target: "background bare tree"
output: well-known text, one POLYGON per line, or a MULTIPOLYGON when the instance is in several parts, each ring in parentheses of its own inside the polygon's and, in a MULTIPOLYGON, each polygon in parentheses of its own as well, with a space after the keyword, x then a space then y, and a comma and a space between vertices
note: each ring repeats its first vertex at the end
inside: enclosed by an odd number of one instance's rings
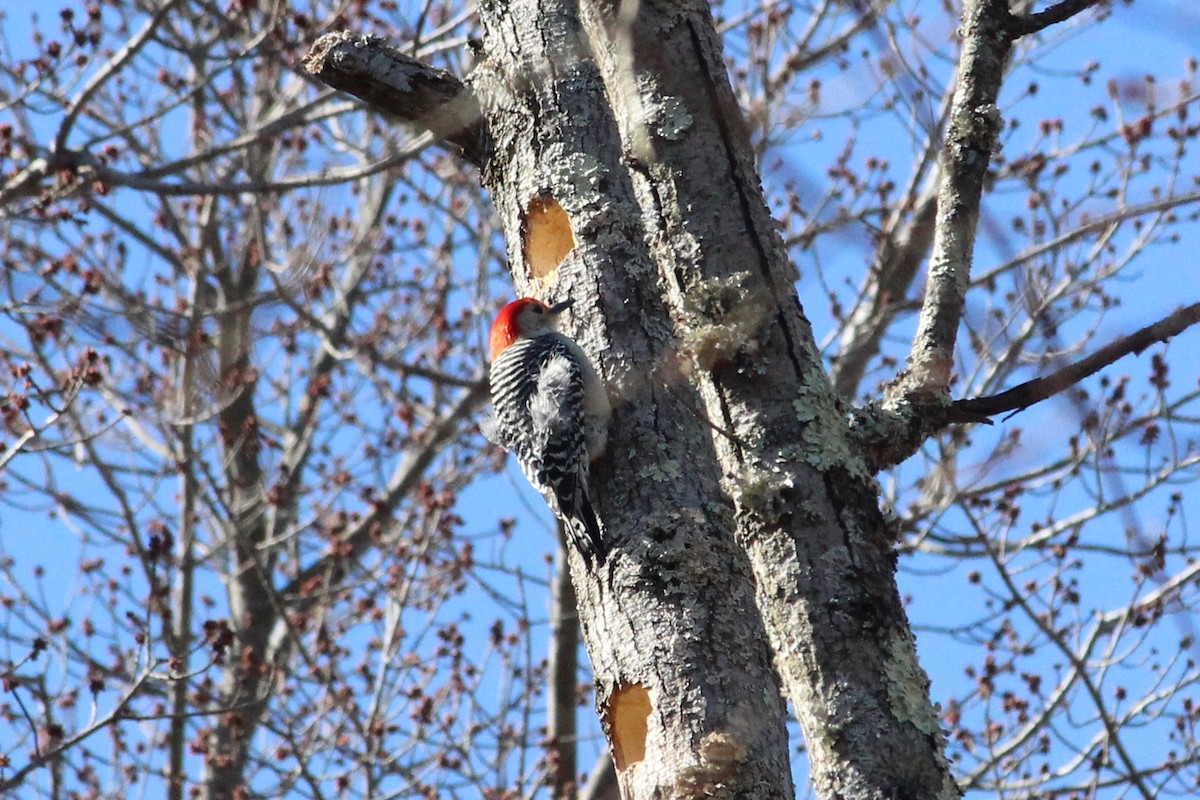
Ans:
MULTIPOLYGON (((290 67, 305 43, 351 10, 336 5, 175 3, 66 6, 37 22, 4 67, 4 366, 10 380, 4 404, 5 744, 0 786, 31 795, 122 794, 139 784, 153 795, 232 797, 243 785, 265 795, 393 792, 437 795, 445 786, 536 781, 532 709, 543 680, 522 630, 543 610, 522 598, 522 588, 545 581, 547 570, 513 571, 499 523, 466 529, 456 509, 458 491, 494 460, 481 460, 470 434, 483 397, 477 313, 486 313, 498 260, 477 186, 446 155, 359 110, 290 67), (470 618, 460 598, 468 587, 498 598, 483 618, 470 618), (464 649, 468 630, 483 648, 464 649)), ((460 8, 412 9, 413 52, 454 65, 470 16, 460 8)), ((355 22, 368 25, 375 10, 357 9, 355 22)))
MULTIPOLYGON (((570 796, 579 769, 604 775, 586 793, 611 792, 594 714, 577 733, 569 710, 583 703, 569 583, 542 558, 554 539, 540 534, 518 479, 476 483, 503 464, 478 438, 485 324, 512 287, 503 269, 505 211, 493 212, 471 167, 484 145, 459 81, 495 44, 518 30, 481 29, 473 7, 449 4, 121 2, 6 12, 0 72, 0 212, 3 226, 0 631, 0 789, 21 796, 398 796, 465 797, 570 796), (310 78, 299 62, 328 29, 381 33, 424 68, 401 109, 419 128, 399 124, 310 78)), ((1186 328, 1200 299, 1190 251, 1200 238, 1196 61, 1182 37, 1191 12, 1143 0, 1133 14, 1086 2, 1015 4, 1014 47, 994 65, 996 148, 982 182, 973 270, 963 284, 961 335, 941 368, 954 398, 1003 398, 949 407, 960 421, 1022 408, 1050 393, 1025 383, 1100 351, 1101 374, 1064 376, 1054 397, 993 424, 934 425, 909 443, 916 455, 879 477, 899 538, 900 578, 959 786, 980 796, 1193 796, 1197 786, 1196 552, 1188 530, 1200 468, 1194 332, 1165 347, 1162 328, 1128 344, 1144 356, 1110 365, 1101 348, 1160 318, 1186 328), (1134 58, 1112 45, 1136 42, 1134 58)), ((882 2, 713 5, 734 92, 832 385, 864 423, 907 398, 897 375, 919 332, 930 260, 950 222, 938 219, 939 189, 954 180, 941 156, 971 53, 960 7, 882 2)), ((679 381, 664 402, 692 409, 720 440, 722 424, 679 381)), ((649 109, 656 137, 687 131, 686 107, 649 109)), ((610 86, 634 56, 615 49, 592 54, 610 86)), ((903 453, 865 435, 867 460, 889 466, 903 453)), ((555 69, 583 57, 568 41, 550 43, 555 69)), ((366 96, 377 110, 395 98, 366 96)))

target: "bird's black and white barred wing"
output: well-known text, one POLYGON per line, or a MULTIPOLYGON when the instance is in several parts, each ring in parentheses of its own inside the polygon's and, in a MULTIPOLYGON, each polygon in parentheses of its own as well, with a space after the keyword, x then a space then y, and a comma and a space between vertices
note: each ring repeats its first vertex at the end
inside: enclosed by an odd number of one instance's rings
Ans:
POLYGON ((550 507, 565 523, 575 545, 588 557, 603 556, 600 527, 588 495, 587 483, 589 466, 584 418, 584 374, 574 349, 561 335, 549 334, 515 342, 493 362, 490 380, 496 419, 489 427, 491 439, 514 454, 529 482, 541 492, 550 507))

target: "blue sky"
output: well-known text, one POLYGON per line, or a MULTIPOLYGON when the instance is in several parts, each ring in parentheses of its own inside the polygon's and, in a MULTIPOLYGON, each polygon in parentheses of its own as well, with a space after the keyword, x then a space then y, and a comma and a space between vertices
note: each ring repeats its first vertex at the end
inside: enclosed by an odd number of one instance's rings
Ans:
MULTIPOLYGON (((1194 35, 1200 28, 1200 7, 1186 0, 1175 2, 1141 0, 1132 6, 1118 5, 1112 20, 1065 38, 1032 72, 1009 84, 1003 97, 1004 111, 1031 119, 1062 117, 1066 122, 1065 140, 1083 133, 1090 108, 1107 104, 1105 83, 1110 78, 1136 85, 1148 70, 1166 77, 1181 74, 1185 60, 1200 54, 1194 35), (1097 59, 1102 63, 1101 77, 1088 87, 1064 76, 1097 59), (1025 88, 1032 78, 1045 87, 1030 97, 1025 88)), ((963 674, 964 660, 978 656, 977 646, 957 645, 925 629, 986 612, 979 593, 970 591, 965 568, 922 556, 903 558, 900 575, 901 591, 911 596, 910 615, 918 627, 921 658, 932 679, 934 698, 957 697, 975 684, 963 674)), ((522 566, 531 576, 546 576, 545 555, 553 548, 553 526, 548 512, 511 462, 504 474, 479 480, 462 494, 459 504, 467 534, 492 532, 498 516, 517 516, 516 537, 506 547, 505 562, 522 566)), ((1181 245, 1156 249, 1154 258, 1140 261, 1121 285, 1123 304, 1103 317, 1099 342, 1124 334, 1167 313, 1179 303, 1197 300, 1194 258, 1200 235, 1192 222, 1181 245)), ((788 177, 811 192, 814 206, 824 181, 823 169, 837 156, 851 128, 836 112, 871 100, 868 84, 861 76, 833 73, 825 77, 824 99, 798 137, 778 152, 784 160, 778 171, 768 165, 767 188, 775 191, 788 177)), ((47 591, 61 594, 61 606, 78 615, 90 600, 73 594, 79 541, 69 529, 47 517, 46 509, 5 507, 0 518, 0 551, 16 557, 23 566, 35 560, 45 566, 47 591)), ((847 230, 813 254, 798 254, 801 296, 819 342, 835 327, 812 258, 818 258, 825 276, 856 278, 871 254, 870 243, 861 230, 847 230)), ((1014 470, 1061 450, 1063 436, 1079 426, 1075 408, 1059 398, 975 435, 982 451, 1018 427, 1024 429, 1021 447, 1005 464, 1014 470)), ((870 154, 889 158, 894 179, 903 182, 911 155, 899 114, 889 123, 881 110, 879 126, 861 132, 859 164, 870 154)), ((1127 563, 1100 561, 1079 577, 1083 591, 1099 604, 1118 604, 1125 596, 1106 596, 1109 585, 1128 592, 1127 563)), ((468 628, 482 633, 496 617, 512 617, 481 592, 463 598, 461 612, 468 628)), ((985 226, 976 258, 976 269, 986 269, 1011 255, 1013 238, 989 234, 985 226)), ((1193 331, 1171 346, 1179 385, 1195 380, 1196 362, 1185 359, 1199 335, 1193 331)), ((24 13, 44 6, 22 0, 6 6, 6 29, 13 43, 22 42, 24 13)), ((1018 154, 1038 139, 1033 124, 1005 136, 1005 155, 1018 154)), ((1157 501, 1138 513, 1147 529, 1168 526, 1165 504, 1157 501)), ((987 200, 987 212, 1001 220, 1022 202, 1020 196, 987 200)), ((1055 512, 1063 517, 1091 501, 1085 494, 1067 494, 1055 512)), ((525 602, 536 619, 547 602, 532 581, 525 602)), ((1110 373, 1145 373, 1148 353, 1136 363, 1116 364, 1110 373)), ((921 467, 911 462, 896 471, 895 481, 912 481, 921 467)), ((54 476, 65 485, 78 485, 79 475, 68 468, 54 476)), ((949 64, 930 61, 934 80, 946 80, 949 64)), ((535 629, 533 649, 545 652, 545 628, 535 629)), ((514 586, 512 577, 495 575, 497 585, 514 586)), ((987 301, 971 299, 973 311, 981 312, 987 301)), ((1118 540, 1124 535, 1115 519, 1111 535, 1118 540)), ((1027 371, 1030 378, 1047 365, 1033 364, 1027 371)), ((1189 498, 1187 508, 1194 520, 1197 500, 1189 498)), ((594 715, 585 707, 580 718, 594 723, 594 715)), ((903 353, 903 336, 889 346, 903 353)), ((804 776, 802 759, 797 762, 798 779, 804 776)), ((21 653, 7 653, 3 657, 19 660, 21 653)))

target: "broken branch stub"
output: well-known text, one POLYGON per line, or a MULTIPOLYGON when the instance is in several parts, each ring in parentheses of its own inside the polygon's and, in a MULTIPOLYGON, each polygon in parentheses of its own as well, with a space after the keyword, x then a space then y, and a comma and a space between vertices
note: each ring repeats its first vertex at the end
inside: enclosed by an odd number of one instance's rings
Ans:
POLYGON ((476 96, 470 87, 451 73, 429 66, 398 51, 380 37, 354 34, 343 31, 326 34, 315 42, 302 64, 306 72, 331 87, 359 98, 373 109, 430 131, 445 143, 454 147, 470 162, 482 168, 489 148, 489 138, 476 96))

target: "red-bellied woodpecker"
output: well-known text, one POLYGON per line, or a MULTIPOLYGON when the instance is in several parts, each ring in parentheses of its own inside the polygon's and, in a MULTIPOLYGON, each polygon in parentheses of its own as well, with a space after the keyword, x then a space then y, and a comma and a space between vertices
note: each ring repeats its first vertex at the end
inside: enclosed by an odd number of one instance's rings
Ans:
POLYGON ((491 366, 490 387, 495 416, 482 427, 487 438, 514 454, 526 477, 563 521, 572 544, 579 549, 589 563, 603 562, 605 551, 600 526, 590 500, 588 486, 590 461, 602 454, 606 443, 610 408, 605 387, 581 347, 556 329, 558 316, 572 303, 571 299, 553 306, 525 297, 505 305, 493 323, 490 335, 491 366))

